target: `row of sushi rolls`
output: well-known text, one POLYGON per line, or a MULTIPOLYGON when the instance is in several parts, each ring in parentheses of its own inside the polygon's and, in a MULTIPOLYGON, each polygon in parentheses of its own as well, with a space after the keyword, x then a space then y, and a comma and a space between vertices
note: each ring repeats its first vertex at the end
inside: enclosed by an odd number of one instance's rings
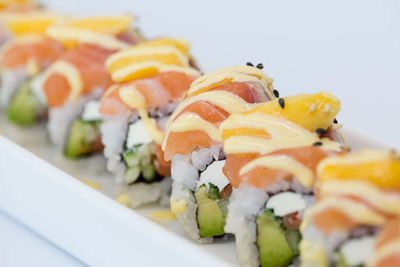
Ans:
POLYGON ((9 122, 20 126, 20 132, 39 123, 46 125, 49 139, 66 157, 76 159, 102 153, 106 159, 106 167, 118 183, 126 184, 129 189, 142 184, 148 185, 118 197, 119 201, 133 208, 153 202, 166 202, 188 237, 201 244, 214 242, 236 242, 236 256, 240 266, 292 266, 383 267, 400 266, 400 154, 394 150, 365 149, 352 152, 339 132, 340 125, 336 119, 342 104, 335 95, 326 91, 282 97, 273 85, 273 80, 262 70, 264 65, 249 63, 228 67, 203 74, 190 51, 190 43, 185 39, 165 37, 147 39, 134 27, 134 17, 128 14, 84 17, 64 15, 43 8, 30 1, 1 1, 1 72, 0 105, 9 122))

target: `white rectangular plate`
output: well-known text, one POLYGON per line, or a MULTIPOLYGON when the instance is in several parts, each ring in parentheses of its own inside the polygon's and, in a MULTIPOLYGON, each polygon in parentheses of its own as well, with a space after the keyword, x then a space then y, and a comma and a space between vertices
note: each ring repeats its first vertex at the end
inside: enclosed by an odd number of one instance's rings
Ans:
MULTIPOLYGON (((234 240, 220 240, 210 245, 198 245, 186 238, 176 221, 169 222, 152 219, 148 215, 153 211, 167 208, 154 206, 132 210, 116 202, 114 198, 121 190, 122 185, 117 185, 104 169, 105 161, 99 156, 74 161, 63 158, 47 141, 45 127, 41 125, 28 129, 20 129, 6 123, 4 117, 0 116, 0 208, 36 232, 90 266, 236 266, 234 240), (74 178, 81 178, 101 184, 100 192, 74 178)), ((345 128, 343 133, 349 145, 355 150, 364 147, 388 148, 387 144, 345 128)))

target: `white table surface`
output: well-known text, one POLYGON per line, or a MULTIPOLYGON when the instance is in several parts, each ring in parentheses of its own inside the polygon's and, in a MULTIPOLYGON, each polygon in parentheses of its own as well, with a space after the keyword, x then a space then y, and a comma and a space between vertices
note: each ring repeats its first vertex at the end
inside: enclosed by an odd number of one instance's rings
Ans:
POLYGON ((56 266, 60 267, 75 266, 80 267, 85 265, 81 262, 57 247, 37 235, 0 211, 0 267, 20 267, 28 266, 32 267, 41 266, 56 266))
MULTIPOLYGON (((128 11, 139 16, 138 26, 149 37, 163 35, 188 38, 192 43, 193 53, 204 70, 209 71, 226 66, 243 64, 247 61, 264 64, 266 73, 275 78, 275 86, 284 95, 328 90, 337 95, 342 101, 343 108, 337 119, 343 123, 399 147, 400 125, 400 78, 400 2, 394 0, 388 1, 319 1, 257 1, 253 0, 241 1, 181 1, 177 0, 159 1, 150 0, 138 1, 51 0, 46 3, 65 12, 84 14, 105 14, 128 11)), ((36 235, 0 212, 0 266, 83 266, 81 262, 36 235)))

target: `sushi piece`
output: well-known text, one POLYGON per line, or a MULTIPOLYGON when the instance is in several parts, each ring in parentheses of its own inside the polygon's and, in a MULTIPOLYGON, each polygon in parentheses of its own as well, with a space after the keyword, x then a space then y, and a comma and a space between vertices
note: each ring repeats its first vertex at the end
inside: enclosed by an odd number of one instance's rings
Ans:
MULTIPOLYGON (((54 14, 38 13, 27 15, 20 15, 15 18, 10 20, 7 25, 9 29, 15 37, 3 45, 0 63, 1 67, 0 107, 7 107, 11 99, 15 94, 18 88, 38 74, 42 70, 54 62, 64 50, 63 46, 58 42, 45 35, 46 28, 63 18, 54 14)), ((20 117, 12 111, 9 116, 12 121, 20 121, 24 122, 29 115, 19 114, 23 117, 20 117)))
POLYGON ((300 245, 301 266, 398 266, 400 253, 399 236, 399 221, 389 222, 394 218, 399 218, 400 212, 400 154, 394 151, 378 150, 367 150, 327 158, 318 165, 317 172, 318 180, 316 193, 318 201, 305 214, 301 229, 303 239, 300 245))
POLYGON ((314 201, 313 188, 317 164, 326 157, 342 152, 342 144, 322 136, 331 125, 340 108, 340 101, 333 95, 327 92, 321 92, 316 94, 299 95, 276 99, 259 105, 255 105, 248 111, 241 113, 233 114, 221 124, 220 128, 222 135, 226 160, 223 171, 233 188, 232 194, 227 210, 225 231, 235 235, 237 249, 236 254, 241 266, 257 266, 280 267, 287 266, 295 260, 299 252, 298 245, 301 237, 299 229, 304 210, 314 201))
MULTIPOLYGON (((53 39, 63 44, 66 50, 53 64, 33 79, 29 85, 31 101, 39 105, 45 106, 48 111, 48 128, 50 139, 56 146, 64 150, 67 156, 74 157, 95 152, 102 149, 99 126, 100 115, 90 100, 100 99, 102 92, 112 84, 111 77, 104 65, 107 58, 113 53, 130 45, 130 44, 120 39, 126 39, 133 17, 125 15, 108 17, 109 16, 92 17, 70 20, 64 23, 59 23, 47 28, 46 33, 53 39)), ((22 112, 14 106, 18 110, 15 112, 22 112)))
POLYGON ((166 135, 162 148, 165 160, 171 162, 172 166, 171 171, 173 180, 171 201, 171 210, 175 214, 187 235, 194 240, 203 243, 213 242, 213 238, 225 235, 224 227, 225 223, 226 209, 231 191, 231 186, 222 171, 224 164, 225 155, 222 146, 222 137, 219 131, 220 124, 232 113, 247 110, 249 104, 264 102, 274 98, 272 80, 260 69, 248 66, 235 66, 225 68, 202 76, 193 82, 184 101, 179 104, 166 125, 166 135))
POLYGON ((8 22, 22 15, 26 16, 39 11, 43 11, 41 6, 35 1, 28 0, 24 1, 16 1, 13 0, 9 1, 2 1, 0 4, 0 46, 2 45, 14 35, 7 26, 8 22))
MULTIPOLYGON (((96 97, 84 104, 83 108, 78 116, 70 125, 64 151, 64 155, 71 158, 75 158, 92 154, 102 152, 104 146, 101 141, 101 134, 100 130, 101 116, 99 112, 100 104, 100 98, 97 94, 96 97)), ((136 45, 144 39, 135 27, 131 27, 132 20, 131 16, 110 16, 108 17, 96 17, 78 22, 73 26, 88 29, 105 34, 109 34, 112 36, 116 36, 119 41, 122 42, 119 46, 117 41, 115 46, 122 49, 128 45, 136 45)), ((109 83, 110 79, 109 74, 102 77, 108 82, 101 84, 101 95, 109 83)), ((90 73, 90 68, 94 65, 88 65, 87 69, 88 79, 94 78, 101 73, 90 73), (93 77, 89 78, 91 74, 93 77)), ((102 73, 104 70, 103 65, 108 55, 108 53, 98 61, 102 73)), ((63 39, 64 35, 53 31, 53 34, 63 39)), ((99 87, 99 84, 87 85, 93 88, 99 87)), ((91 40, 83 40, 82 43, 91 43, 91 40)), ((104 39, 104 43, 110 43, 105 46, 113 43, 104 39)), ((97 84, 100 80, 97 77, 97 84)), ((111 47, 106 49, 111 51, 111 47)), ((70 41, 66 40, 67 44, 70 41)))
POLYGON ((130 185, 127 190, 130 206, 135 207, 146 203, 165 200, 169 189, 169 179, 161 179, 170 175, 170 164, 165 161, 160 147, 164 137, 164 125, 194 80, 200 75, 199 71, 190 66, 189 44, 186 40, 178 39, 162 38, 142 43, 133 47, 114 54, 108 58, 106 64, 116 85, 110 87, 103 96, 101 100, 100 112, 103 118, 101 128, 103 145, 105 145, 104 154, 108 161, 107 168, 116 175, 116 180, 130 185))

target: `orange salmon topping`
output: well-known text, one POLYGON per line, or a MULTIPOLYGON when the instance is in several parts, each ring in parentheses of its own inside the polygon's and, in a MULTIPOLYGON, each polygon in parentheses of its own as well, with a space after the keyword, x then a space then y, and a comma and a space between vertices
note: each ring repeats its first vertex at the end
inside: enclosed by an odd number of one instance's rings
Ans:
POLYGON ((285 155, 293 158, 297 161, 313 171, 314 172, 319 162, 324 158, 336 152, 325 151, 315 146, 310 146, 306 147, 293 148, 277 150, 271 153, 265 155, 249 154, 242 155, 230 154, 227 155, 226 164, 224 168, 224 171, 232 186, 237 187, 243 182, 259 188, 265 188, 272 184, 281 180, 288 180, 293 178, 293 175, 285 171, 267 168, 258 166, 241 176, 239 173, 242 167, 253 160, 259 157, 269 155, 285 155))
MULTIPOLYGON (((82 81, 82 86, 80 94, 88 94, 97 89, 104 89, 110 86, 112 82, 111 78, 104 65, 105 60, 112 52, 112 51, 96 46, 84 44, 68 51, 61 56, 60 59, 69 63, 78 70, 82 81)), ((68 98, 70 94, 71 87, 67 78, 58 72, 56 73, 50 73, 47 79, 44 83, 44 91, 47 97, 50 107, 55 107, 63 105, 68 98)), ((47 71, 51 71, 51 67, 50 69, 47 71)))
POLYGON ((41 66, 46 66, 50 64, 56 60, 64 50, 62 46, 58 42, 48 39, 43 39, 43 41, 24 44, 23 43, 19 44, 12 45, 4 51, 2 56, 1 63, 4 68, 14 68, 24 66, 30 59, 37 63, 41 66))

